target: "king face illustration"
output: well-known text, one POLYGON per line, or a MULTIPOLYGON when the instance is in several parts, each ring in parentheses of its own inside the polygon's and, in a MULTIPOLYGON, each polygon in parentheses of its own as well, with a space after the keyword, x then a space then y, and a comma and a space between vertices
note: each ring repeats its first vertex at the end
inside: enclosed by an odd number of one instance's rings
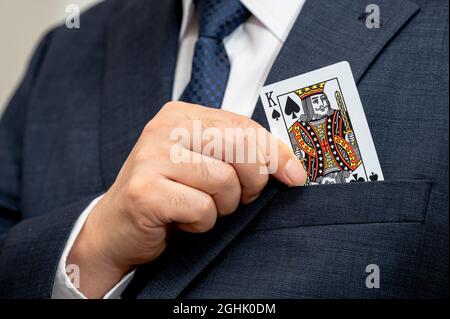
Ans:
POLYGON ((303 112, 299 119, 289 128, 289 136, 295 153, 303 162, 308 175, 309 183, 316 184, 341 183, 345 182, 352 172, 356 170, 362 163, 359 150, 349 118, 345 103, 340 92, 336 90, 335 97, 339 110, 331 108, 329 99, 324 90, 326 82, 322 82, 296 91, 295 92, 301 100, 303 112))

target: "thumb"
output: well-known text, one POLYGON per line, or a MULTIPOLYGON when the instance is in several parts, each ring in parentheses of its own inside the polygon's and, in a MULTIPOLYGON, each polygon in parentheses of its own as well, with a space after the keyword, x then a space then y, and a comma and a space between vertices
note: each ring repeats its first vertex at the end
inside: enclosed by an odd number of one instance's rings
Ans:
POLYGON ((306 181, 306 173, 304 168, 301 162, 297 158, 293 152, 286 144, 279 140, 277 140, 277 161, 275 170, 272 174, 276 179, 285 184, 289 186, 303 186, 306 181))

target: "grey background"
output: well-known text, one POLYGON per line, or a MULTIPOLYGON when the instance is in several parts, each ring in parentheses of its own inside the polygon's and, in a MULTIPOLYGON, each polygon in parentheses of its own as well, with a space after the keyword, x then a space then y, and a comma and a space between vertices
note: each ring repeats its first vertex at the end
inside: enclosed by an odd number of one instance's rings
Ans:
POLYGON ((68 4, 78 4, 82 10, 100 0, 0 0, 0 116, 2 113, 11 95, 16 88, 24 72, 31 54, 36 45, 47 29, 54 25, 65 21, 66 14, 65 9, 68 4))

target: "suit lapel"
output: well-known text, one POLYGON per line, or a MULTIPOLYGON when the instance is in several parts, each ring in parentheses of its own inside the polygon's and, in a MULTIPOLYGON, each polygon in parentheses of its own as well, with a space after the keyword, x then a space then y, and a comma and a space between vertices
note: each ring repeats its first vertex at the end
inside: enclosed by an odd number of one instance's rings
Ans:
POLYGON ((181 1, 173 0, 160 1, 154 6, 152 1, 127 0, 119 14, 110 23, 107 36, 106 60, 101 115, 101 168, 105 188, 110 187, 145 125, 171 97, 181 19, 181 1))
MULTIPOLYGON (((394 0, 381 0, 377 2, 380 7, 382 27, 378 29, 368 29, 361 15, 370 1, 343 0, 339 1, 317 0, 307 0, 267 79, 266 84, 275 82, 344 60, 350 62, 356 82, 360 79, 370 64, 386 44, 419 8, 408 1, 394 0)), ((179 233, 173 235, 164 254, 155 262, 139 268, 134 279, 124 294, 124 298, 173 298, 179 296, 192 281, 250 222, 278 192, 281 186, 272 180, 263 192, 258 200, 251 205, 239 207, 238 211, 226 218, 220 219, 213 230, 205 234, 194 235, 179 233)), ((114 107, 109 109, 110 112, 118 112, 118 115, 104 114, 112 123, 103 124, 115 127, 108 130, 118 141, 112 140, 111 136, 103 137, 103 153, 110 156, 114 154, 113 149, 117 149, 121 157, 120 161, 109 159, 110 163, 104 166, 108 170, 117 171, 127 150, 132 146, 127 144, 137 136, 139 130, 133 129, 132 121, 137 121, 141 127, 149 117, 156 113, 156 109, 142 109, 138 112, 123 110, 129 107, 142 108, 142 104, 149 103, 153 93, 150 88, 154 82, 163 87, 165 94, 157 93, 159 103, 167 97, 172 80, 162 62, 167 53, 175 54, 171 51, 158 50, 159 54, 147 52, 147 56, 152 55, 163 69, 152 68, 140 75, 128 74, 126 82, 122 79, 115 80, 125 86, 133 85, 132 95, 127 95, 133 103, 120 99, 116 92, 111 92, 110 102, 114 107), (129 122, 126 126, 120 122, 124 120, 129 122), (138 79, 143 83, 135 83, 138 79)), ((268 126, 260 100, 256 107, 253 118, 267 128, 268 126)), ((156 48, 165 45, 158 33, 165 28, 158 28, 158 31, 149 30, 147 35, 156 38, 149 40, 156 48)), ((128 62, 134 66, 129 72, 139 72, 141 58, 136 61, 122 61, 124 68, 128 62)), ((118 90, 125 90, 117 85, 112 85, 118 90)), ((168 63, 173 64, 173 56, 168 63)), ((161 103, 154 105, 159 108, 161 103)), ((117 68, 116 64, 110 67, 117 68)))
MULTIPOLYGON (((346 60, 350 65, 357 84, 370 64, 388 42, 399 30, 419 9, 417 5, 408 1, 396 0, 382 0, 376 2, 380 9, 381 25, 380 29, 370 29, 366 27, 364 13, 371 0, 341 0, 337 1, 321 0, 306 0, 301 12, 267 78, 266 85, 273 83, 339 62, 346 60)), ((269 128, 260 99, 253 115, 253 119, 259 122, 267 129, 269 128)))

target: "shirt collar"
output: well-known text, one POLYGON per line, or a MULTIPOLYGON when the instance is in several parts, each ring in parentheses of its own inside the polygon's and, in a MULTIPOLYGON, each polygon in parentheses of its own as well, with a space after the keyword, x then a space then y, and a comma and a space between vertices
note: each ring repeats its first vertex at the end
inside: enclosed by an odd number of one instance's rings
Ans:
MULTIPOLYGON (((305 0, 284 0, 280 1, 268 0, 240 0, 242 3, 251 13, 255 17, 268 29, 283 43, 286 39, 303 5, 305 0)), ((194 9, 193 0, 182 0, 183 10, 182 24, 180 31, 180 39, 184 36, 190 19, 193 17, 194 9)))
POLYGON ((183 38, 187 28, 189 22, 193 15, 194 11, 194 9, 193 0, 182 0, 182 5, 183 11, 181 28, 180 29, 179 39, 183 38))

